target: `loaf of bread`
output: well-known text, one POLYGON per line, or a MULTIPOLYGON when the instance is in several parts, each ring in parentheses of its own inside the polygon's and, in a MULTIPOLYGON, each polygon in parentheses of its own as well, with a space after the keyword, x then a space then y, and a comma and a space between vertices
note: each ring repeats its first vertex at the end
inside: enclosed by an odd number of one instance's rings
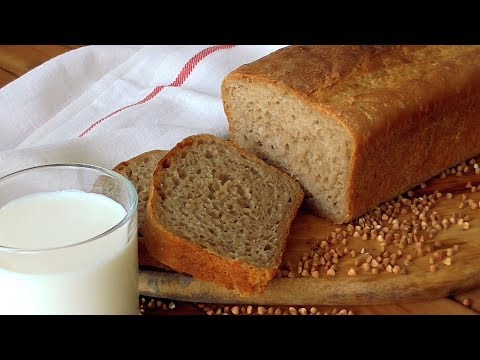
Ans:
POLYGON ((144 232, 143 230, 145 218, 146 207, 153 177, 153 173, 157 164, 167 152, 163 150, 153 150, 134 157, 115 166, 113 170, 128 178, 136 188, 138 195, 138 233, 142 236, 144 232))
POLYGON ((147 206, 147 215, 145 225, 145 238, 148 250, 151 255, 176 271, 188 274, 201 280, 213 282, 242 294, 261 292, 276 273, 281 261, 292 221, 303 200, 303 193, 299 184, 286 174, 231 143, 211 135, 197 135, 185 139, 174 147, 158 164, 153 175, 153 182, 147 206))
POLYGON ((480 153, 480 46, 290 46, 239 68, 226 76, 222 85, 222 98, 232 141, 288 173, 299 181, 305 191, 306 203, 318 214, 339 223, 348 222, 376 206, 429 179, 446 168, 480 153))

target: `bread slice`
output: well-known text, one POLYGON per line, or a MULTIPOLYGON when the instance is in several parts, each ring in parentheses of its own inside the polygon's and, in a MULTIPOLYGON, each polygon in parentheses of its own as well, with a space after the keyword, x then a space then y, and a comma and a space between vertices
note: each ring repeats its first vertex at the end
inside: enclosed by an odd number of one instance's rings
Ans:
POLYGON ((284 173, 231 143, 211 135, 195 135, 187 138, 175 146, 157 165, 147 207, 147 216, 145 224, 145 239, 150 255, 179 272, 186 273, 205 281, 211 281, 242 294, 261 292, 273 277, 279 267, 292 221, 303 199, 303 192, 297 182, 284 173))
POLYGON ((145 241, 143 237, 139 236, 138 239, 138 256, 139 266, 144 267, 153 268, 156 270, 161 269, 169 272, 173 272, 171 268, 163 264, 156 259, 151 256, 146 246, 145 241))
POLYGON ((157 164, 168 151, 158 150, 154 150, 139 155, 115 166, 113 170, 128 178, 132 182, 136 189, 138 194, 138 231, 139 235, 143 235, 144 231, 143 232, 145 218, 146 208, 154 171, 157 164))
POLYGON ((225 77, 222 88, 224 108, 229 122, 230 140, 270 163, 284 170, 300 182, 305 192, 305 202, 318 214, 339 223, 348 222, 378 205, 427 180, 445 169, 480 153, 480 46, 289 46, 252 63, 243 65, 225 77))

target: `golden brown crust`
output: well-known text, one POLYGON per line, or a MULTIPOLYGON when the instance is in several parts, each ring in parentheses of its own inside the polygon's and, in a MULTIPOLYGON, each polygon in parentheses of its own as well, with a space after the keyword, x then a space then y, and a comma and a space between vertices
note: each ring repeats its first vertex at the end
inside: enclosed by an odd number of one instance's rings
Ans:
POLYGON ((381 47, 345 46, 292 46, 280 50, 252 63, 240 67, 225 78, 222 87, 222 96, 230 130, 230 139, 235 139, 229 107, 225 101, 226 89, 230 80, 243 79, 275 87, 281 92, 298 99, 308 106, 334 119, 350 133, 354 144, 348 192, 348 211, 339 222, 346 222, 361 215, 366 211, 439 173, 445 168, 480 153, 480 46, 403 46, 381 47))
POLYGON ((179 153, 181 149, 192 146, 200 141, 223 141, 225 145, 230 147, 241 153, 245 157, 263 166, 267 166, 278 176, 294 182, 297 189, 292 208, 281 232, 281 236, 285 247, 288 234, 290 230, 290 226, 303 199, 303 192, 297 182, 281 171, 265 163, 252 154, 227 141, 222 140, 210 135, 203 134, 188 137, 174 147, 158 164, 154 174, 154 178, 147 207, 147 217, 145 227, 145 239, 150 254, 157 259, 177 271, 189 274, 201 280, 214 282, 226 288, 238 291, 240 295, 262 292, 267 284, 274 276, 280 264, 280 260, 271 268, 261 268, 236 260, 224 257, 210 251, 188 240, 178 236, 163 225, 153 205, 162 201, 157 190, 166 172, 164 171, 179 153))
POLYGON ((245 75, 249 77, 279 84, 300 94, 306 96, 331 86, 353 73, 368 67, 373 58, 382 52, 391 51, 394 47, 374 46, 290 46, 279 50, 258 60, 240 67, 228 76, 245 75))
POLYGON ((125 169, 127 168, 133 163, 141 162, 144 158, 147 158, 153 155, 158 155, 159 157, 163 157, 164 155, 168 153, 168 151, 164 150, 153 150, 141 154, 134 157, 128 160, 122 162, 116 165, 113 169, 113 171, 120 172, 118 173, 124 174, 125 169))
POLYGON ((163 264, 153 257, 152 257, 148 251, 144 238, 139 236, 138 239, 138 259, 140 267, 152 267, 156 269, 159 269, 163 271, 174 272, 171 268, 163 264))

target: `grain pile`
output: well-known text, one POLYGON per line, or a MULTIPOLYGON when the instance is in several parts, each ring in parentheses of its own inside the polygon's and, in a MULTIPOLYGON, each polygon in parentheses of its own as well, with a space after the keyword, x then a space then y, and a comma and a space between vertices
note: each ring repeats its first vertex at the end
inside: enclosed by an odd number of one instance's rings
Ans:
MULTIPOLYGON (((432 272, 455 265, 454 257, 461 247, 457 244, 450 244, 436 240, 437 235, 453 226, 459 227, 465 231, 470 229, 470 215, 465 213, 466 209, 476 210, 480 208, 480 202, 474 200, 464 193, 456 195, 436 191, 429 194, 416 195, 417 193, 428 192, 427 183, 422 183, 413 191, 409 191, 393 200, 380 205, 363 216, 342 226, 337 225, 326 238, 314 240, 309 253, 304 253, 297 263, 284 262, 276 276, 292 278, 299 277, 334 277, 341 271, 352 277, 364 274, 390 273, 394 276, 408 274, 410 265, 416 261, 428 262, 425 267, 432 272), (439 201, 456 201, 459 211, 446 215, 439 214, 435 209, 439 201)), ((446 170, 437 177, 444 179, 450 176, 462 176, 470 172, 480 173, 480 168, 475 158, 446 170)), ((480 182, 474 186, 469 180, 464 187, 474 194, 480 187, 480 182)))

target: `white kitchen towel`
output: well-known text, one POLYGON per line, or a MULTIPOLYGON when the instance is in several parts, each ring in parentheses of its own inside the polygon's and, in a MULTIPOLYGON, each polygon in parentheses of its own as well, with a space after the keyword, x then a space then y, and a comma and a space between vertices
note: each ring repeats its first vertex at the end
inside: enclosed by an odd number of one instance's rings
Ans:
POLYGON ((120 162, 143 152, 155 149, 169 149, 185 137, 200 133, 209 133, 224 137, 228 137, 228 125, 221 101, 220 92, 221 82, 225 75, 239 66, 257 59, 277 50, 283 46, 248 46, 244 45, 188 46, 89 46, 74 50, 46 62, 0 90, 0 177, 12 172, 33 166, 54 163, 80 162, 111 168, 120 162))

